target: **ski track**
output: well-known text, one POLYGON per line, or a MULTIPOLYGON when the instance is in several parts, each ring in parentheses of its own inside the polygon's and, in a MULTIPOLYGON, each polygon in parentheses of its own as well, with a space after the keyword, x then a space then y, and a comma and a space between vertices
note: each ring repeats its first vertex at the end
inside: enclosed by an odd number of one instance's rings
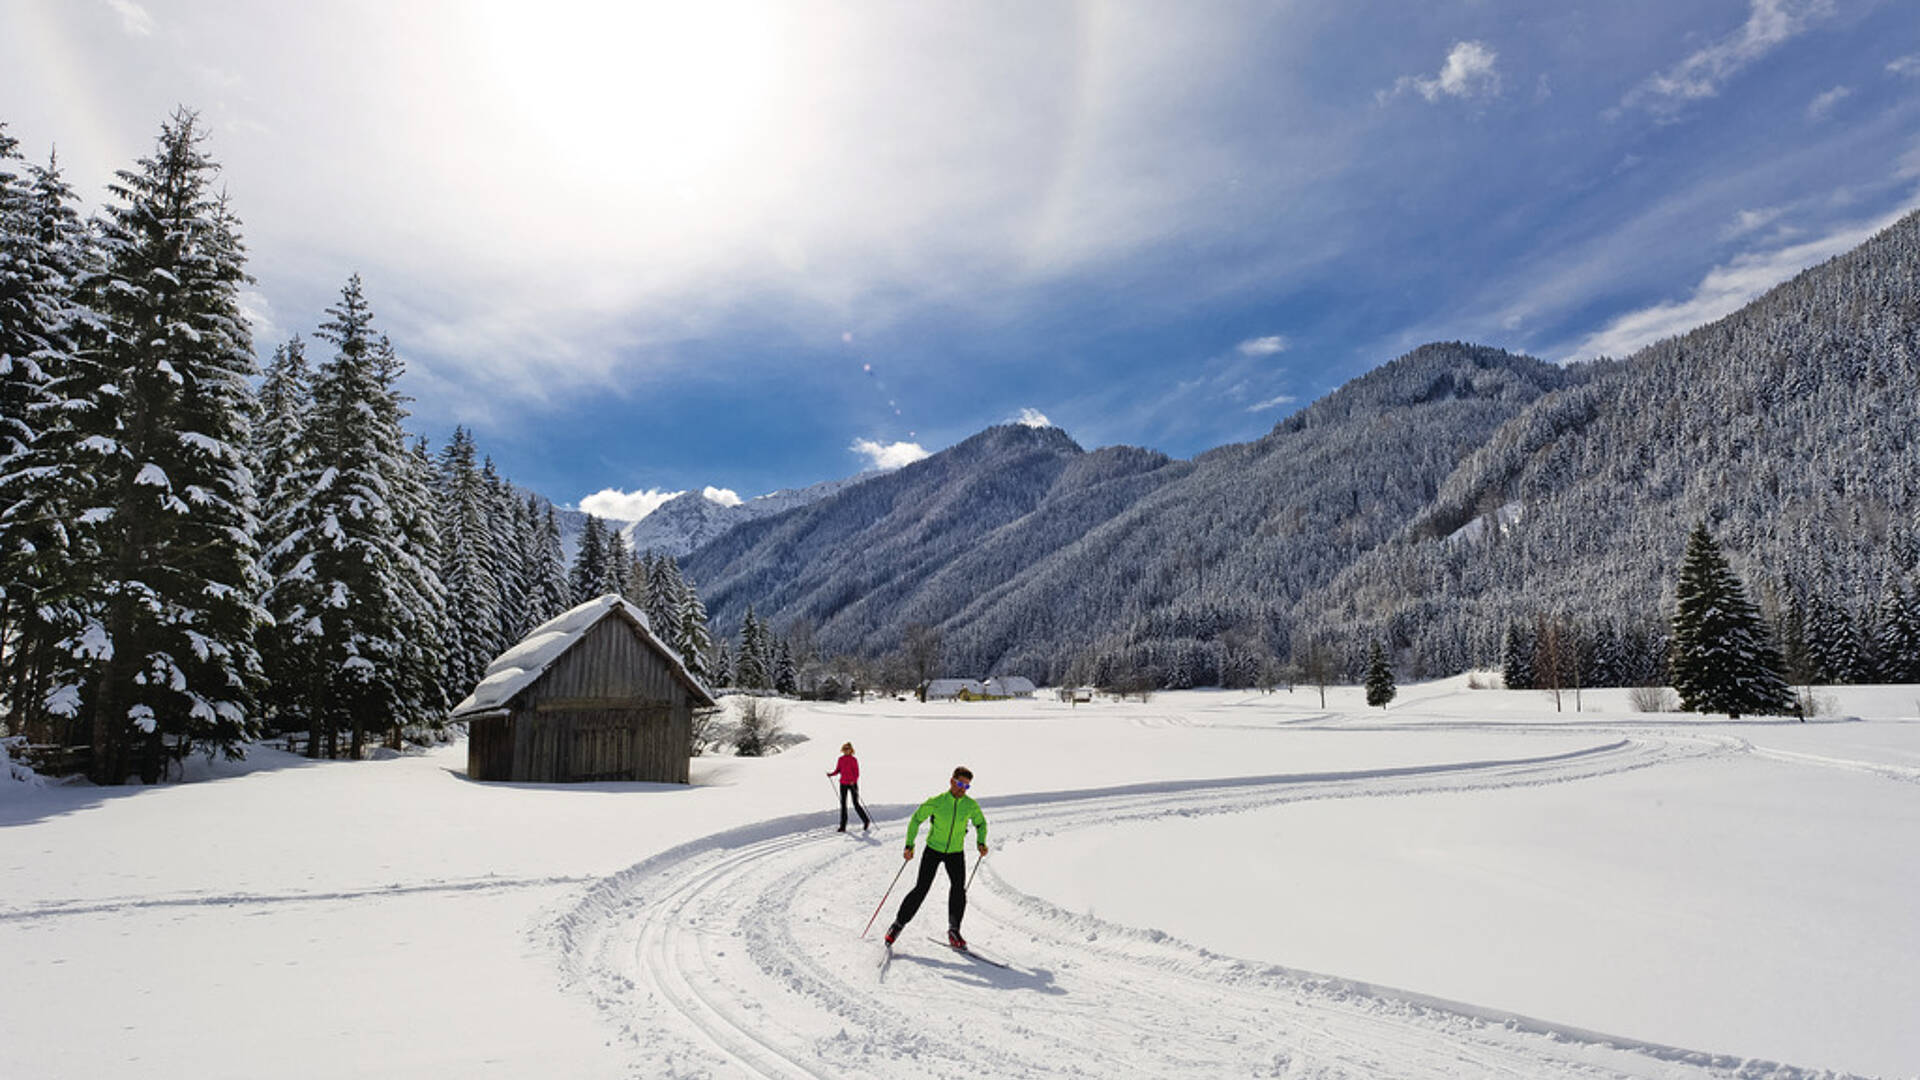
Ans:
MULTIPOLYGON (((987 862, 969 894, 967 932, 1007 969, 989 967, 908 934, 888 959, 879 935, 910 883, 903 873, 865 941, 859 939, 882 886, 901 866, 896 848, 821 828, 821 815, 807 813, 732 830, 672 849, 600 882, 539 932, 570 986, 583 994, 618 1033, 633 1075, 679 1079, 699 1077, 1179 1077, 1233 1075, 1311 1080, 1386 1077, 1590 1077, 1809 1080, 1838 1074, 1642 1042, 1404 991, 1215 954, 1157 931, 1129 928, 1063 909, 1005 883, 987 862)), ((1131 820, 1237 812, 1314 799, 1396 797, 1570 782, 1680 761, 1757 752, 1737 736, 1607 728, 1588 731, 1611 740, 1578 751, 1528 758, 1349 772, 1186 781, 997 798, 990 806, 994 829, 1023 837, 1131 820)), ((946 885, 936 884, 913 929, 940 929, 946 885)), ((912 808, 887 805, 875 817, 898 821, 912 808)))

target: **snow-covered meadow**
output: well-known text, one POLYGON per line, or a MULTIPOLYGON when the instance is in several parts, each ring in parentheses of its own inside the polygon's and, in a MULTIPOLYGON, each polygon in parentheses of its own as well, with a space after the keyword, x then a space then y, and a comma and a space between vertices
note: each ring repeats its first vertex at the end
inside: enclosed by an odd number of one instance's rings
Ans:
POLYGON ((1547 694, 1475 690, 1454 679, 1405 687, 1389 711, 1364 709, 1356 687, 1274 693, 1183 691, 1142 702, 788 705, 787 727, 809 739, 770 759, 697 758, 693 784, 479 785, 464 778, 464 745, 365 763, 316 763, 260 748, 244 766, 197 766, 194 781, 151 789, 0 785, 0 1074, 25 1077, 618 1076, 1631 1076, 1920 1074, 1920 687, 1831 690, 1835 714, 1807 724, 1632 713, 1624 691, 1589 692, 1557 714, 1547 694), (905 815, 961 762, 973 769, 993 848, 973 887, 966 932, 992 968, 936 945, 945 904, 942 881, 888 963, 876 939, 911 879, 903 879, 865 942, 859 934, 899 866, 905 815), (857 744, 874 833, 839 835, 830 770, 843 740, 857 744))

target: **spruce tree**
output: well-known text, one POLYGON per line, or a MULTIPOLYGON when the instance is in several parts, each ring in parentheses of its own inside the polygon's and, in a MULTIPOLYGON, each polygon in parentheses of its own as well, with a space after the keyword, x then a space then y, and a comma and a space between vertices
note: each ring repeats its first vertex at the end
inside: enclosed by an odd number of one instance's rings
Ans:
POLYGON ((608 577, 606 531, 600 519, 588 514, 570 574, 570 585, 573 605, 584 603, 604 594, 608 577))
POLYGON ((383 342, 372 334, 372 313, 357 275, 349 280, 318 335, 334 346, 334 355, 316 371, 307 421, 306 452, 289 485, 297 494, 270 530, 284 538, 270 554, 275 580, 269 599, 278 625, 276 653, 288 660, 285 674, 308 694, 309 753, 317 756, 322 741, 333 755, 341 732, 349 737, 347 756, 359 759, 371 734, 417 712, 422 691, 415 643, 438 630, 437 620, 425 616, 417 518, 425 509, 413 488, 415 465, 405 439, 383 342))
POLYGON ((1920 679, 1920 619, 1917 615, 1915 597, 1904 590, 1896 579, 1889 575, 1882 587, 1882 594, 1876 610, 1875 652, 1878 681, 1884 683, 1905 683, 1920 679))
POLYGON ((1379 640, 1375 639, 1370 644, 1368 664, 1365 680, 1366 703, 1371 707, 1380 707, 1384 709, 1397 693, 1393 675, 1379 640))
POLYGON ((1503 659, 1502 672, 1504 686, 1510 690, 1525 690, 1534 688, 1533 655, 1533 641, 1530 633, 1516 620, 1508 623, 1503 637, 1502 652, 1503 659))
POLYGON ((494 575, 488 494, 476 461, 477 452, 470 432, 458 426, 440 456, 438 482, 439 534, 441 545, 440 578, 446 594, 446 616, 449 629, 445 686, 447 696, 456 701, 471 692, 504 645, 499 641, 500 586, 494 575))
POLYGON ((1689 537, 1676 589, 1672 652, 1673 683, 1687 712, 1723 712, 1733 719, 1745 714, 1775 714, 1790 711, 1794 702, 1782 674, 1783 663, 1747 593, 1701 521, 1689 537))
POLYGON ((673 644, 682 657, 690 672, 703 681, 709 680, 710 674, 708 657, 714 647, 707 624, 707 612, 692 583, 683 579, 677 628, 678 635, 673 644))
POLYGON ((181 109, 163 127, 154 153, 108 188, 116 201, 99 225, 107 278, 89 294, 102 322, 101 334, 58 387, 68 406, 58 455, 92 486, 78 521, 78 577, 99 606, 72 641, 67 684, 82 696, 92 721, 91 775, 97 783, 121 783, 132 770, 150 783, 196 747, 236 757, 252 731, 251 690, 260 673, 254 634, 268 619, 257 601, 265 583, 256 561, 255 493, 247 458, 254 372, 250 335, 237 295, 247 279, 236 218, 209 186, 217 165, 203 152, 195 114, 181 109))
MULTIPOLYGON (((573 607, 571 592, 556 511, 551 504, 544 504, 537 533, 537 554, 533 562, 533 586, 530 598, 532 609, 531 623, 537 626, 573 607)), ((529 509, 533 509, 534 497, 530 496, 529 509)))
POLYGON ((16 144, 0 125, 0 711, 16 734, 25 733, 39 741, 73 742, 75 733, 57 729, 46 698, 58 659, 55 646, 80 624, 83 601, 71 574, 72 522, 89 479, 65 466, 48 431, 63 423, 56 388, 71 370, 84 328, 94 320, 76 298, 95 262, 89 237, 73 206, 73 195, 54 162, 18 175, 16 144))
POLYGON ((738 652, 734 661, 735 684, 744 689, 766 689, 770 683, 770 673, 766 662, 764 632, 763 627, 750 604, 743 619, 738 652))
POLYGON ((791 650, 786 640, 781 640, 777 648, 774 666, 773 688, 783 694, 793 695, 797 690, 796 670, 791 650))

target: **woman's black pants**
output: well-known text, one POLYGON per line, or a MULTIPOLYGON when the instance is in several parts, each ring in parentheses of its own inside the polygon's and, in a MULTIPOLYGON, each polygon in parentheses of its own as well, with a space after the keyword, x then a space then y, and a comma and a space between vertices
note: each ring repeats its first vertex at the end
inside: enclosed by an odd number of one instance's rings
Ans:
POLYGON ((951 882, 948 903, 950 928, 958 930, 966 909, 965 880, 965 850, 948 853, 937 852, 929 846, 925 849, 918 869, 915 887, 906 895, 895 922, 904 925, 913 918, 931 888, 938 869, 943 865, 951 882))
POLYGON ((851 795, 854 807, 863 823, 863 827, 870 827, 872 821, 860 800, 856 784, 840 784, 840 826, 843 831, 847 825, 848 817, 847 811, 849 795, 851 795))

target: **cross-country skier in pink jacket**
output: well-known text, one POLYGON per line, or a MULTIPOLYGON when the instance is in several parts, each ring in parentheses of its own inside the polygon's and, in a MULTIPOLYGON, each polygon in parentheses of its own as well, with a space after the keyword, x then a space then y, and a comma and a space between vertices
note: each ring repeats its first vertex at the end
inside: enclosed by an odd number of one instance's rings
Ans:
POLYGON ((842 745, 842 754, 833 770, 826 775, 839 777, 840 807, 840 823, 838 831, 846 832, 848 797, 852 797, 853 805, 863 823, 863 832, 871 828, 871 820, 859 797, 858 788, 859 768, 852 743, 848 742, 842 745))

